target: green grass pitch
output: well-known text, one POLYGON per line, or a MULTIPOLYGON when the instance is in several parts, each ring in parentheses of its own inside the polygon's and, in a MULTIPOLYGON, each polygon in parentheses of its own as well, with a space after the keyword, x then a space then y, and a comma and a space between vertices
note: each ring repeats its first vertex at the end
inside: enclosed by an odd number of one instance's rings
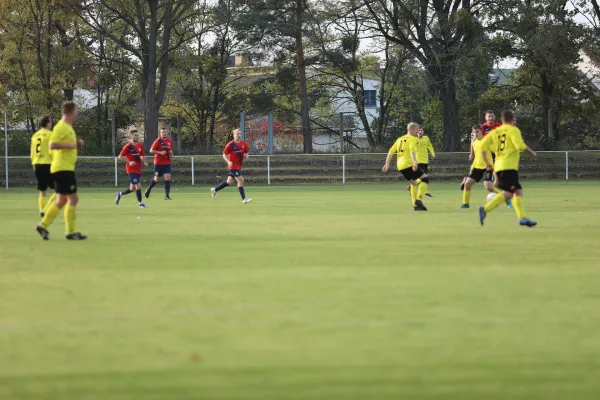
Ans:
POLYGON ((470 210, 457 210, 462 198, 457 184, 432 183, 427 213, 412 212, 405 184, 246 187, 254 202, 244 207, 235 188, 225 189, 214 203, 206 187, 173 187, 171 203, 163 200, 162 183, 155 188, 147 210, 137 210, 134 193, 123 198, 120 207, 114 206, 114 189, 81 189, 78 217, 79 229, 90 236, 86 242, 66 242, 62 214, 51 229, 51 241, 43 242, 33 229, 38 221, 34 189, 12 189, 0 195, 0 400, 269 399, 377 400, 388 399, 600 399, 600 187, 597 182, 525 182, 525 211, 540 224, 532 229, 518 226, 514 211, 502 208, 489 215, 484 228, 480 227, 475 206, 486 199, 482 185, 475 186, 470 210))

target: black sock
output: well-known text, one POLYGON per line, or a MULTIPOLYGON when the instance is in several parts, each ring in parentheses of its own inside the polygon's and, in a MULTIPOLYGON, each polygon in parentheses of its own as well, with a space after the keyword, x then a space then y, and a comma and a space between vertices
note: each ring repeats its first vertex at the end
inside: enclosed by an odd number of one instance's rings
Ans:
POLYGON ((121 195, 126 195, 130 193, 131 193, 131 191, 129 187, 128 188, 120 192, 121 195))
POLYGON ((140 204, 142 201, 142 194, 141 189, 137 189, 136 192, 137 199, 140 204))
POLYGON ((238 187, 239 192, 242 198, 243 201, 246 197, 245 196, 245 192, 244 187, 238 187))
POLYGON ((170 192, 170 188, 171 182, 169 181, 165 181, 165 193, 166 197, 169 197, 170 192))
POLYGON ((225 180, 219 184, 215 189, 217 192, 229 186, 229 183, 228 185, 227 180, 225 180))
POLYGON ((148 194, 156 184, 157 182, 153 179, 149 182, 147 190, 148 194))

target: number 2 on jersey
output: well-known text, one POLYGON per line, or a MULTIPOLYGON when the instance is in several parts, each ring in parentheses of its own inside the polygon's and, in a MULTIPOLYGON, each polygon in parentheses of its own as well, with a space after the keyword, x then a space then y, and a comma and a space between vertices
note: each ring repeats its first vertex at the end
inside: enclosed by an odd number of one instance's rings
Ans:
POLYGON ((502 151, 505 149, 506 143, 506 134, 501 134, 503 135, 499 135, 498 152, 502 151))
POLYGON ((37 140, 36 149, 35 147, 36 153, 37 154, 39 154, 41 150, 41 144, 42 140, 43 139, 39 138, 37 140))

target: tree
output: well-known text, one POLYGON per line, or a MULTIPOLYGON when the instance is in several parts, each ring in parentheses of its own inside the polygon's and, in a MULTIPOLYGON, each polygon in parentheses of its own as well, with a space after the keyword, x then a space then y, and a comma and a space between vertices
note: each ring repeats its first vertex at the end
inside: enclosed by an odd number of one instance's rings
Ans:
POLYGON ((313 153, 310 113, 310 104, 308 92, 307 75, 306 71, 309 61, 305 56, 304 32, 307 26, 305 20, 308 7, 308 0, 247 0, 247 12, 240 15, 237 28, 238 32, 245 32, 248 43, 257 46, 262 46, 263 50, 275 51, 274 61, 278 65, 288 69, 291 65, 296 70, 297 78, 297 93, 300 103, 300 114, 305 153, 313 153))
POLYGON ((186 137, 199 143, 203 150, 211 152, 214 145, 215 128, 224 116, 223 104, 240 78, 245 77, 246 65, 238 65, 228 70, 230 59, 236 54, 243 54, 245 50, 244 43, 240 40, 239 35, 233 28, 233 21, 242 10, 242 4, 237 0, 220 0, 210 11, 210 17, 201 28, 197 29, 196 38, 181 48, 177 55, 173 57, 173 67, 172 82, 177 88, 177 95, 169 97, 165 109, 165 114, 173 118, 182 117, 185 123, 183 133, 186 137))
POLYGON ((181 0, 176 2, 168 0, 68 0, 72 8, 86 25, 127 51, 129 57, 125 61, 121 59, 115 61, 128 63, 140 77, 145 116, 144 123, 146 143, 151 143, 157 135, 159 111, 166 93, 171 53, 195 37, 196 20, 192 17, 205 12, 205 4, 200 4, 195 0, 181 0))
POLYGON ((26 119, 28 130, 35 130, 34 118, 43 113, 51 113, 58 117, 57 107, 63 98, 69 98, 68 94, 73 92, 73 88, 85 75, 89 61, 79 45, 68 38, 76 30, 77 26, 65 8, 64 0, 53 1, 49 0, 28 1, 3 0, 1 4, 3 11, 0 21, 0 29, 4 45, 0 62, 5 63, 0 68, 6 73, 3 85, 11 92, 11 98, 16 106, 14 112, 20 123, 26 119))
POLYGON ((446 151, 457 151, 460 142, 459 107, 457 99, 456 75, 458 62, 467 51, 474 51, 483 34, 477 15, 482 6, 480 2, 465 0, 361 0, 370 17, 367 19, 374 29, 386 39, 404 48, 423 65, 428 74, 430 90, 438 95, 443 104, 444 118, 444 147, 446 151))
POLYGON ((578 68, 580 53, 585 41, 585 30, 573 20, 576 11, 571 11, 567 8, 568 0, 547 0, 541 1, 515 0, 510 2, 496 25, 501 28, 512 45, 512 54, 523 62, 517 71, 516 85, 538 89, 532 101, 538 101, 541 108, 541 119, 544 142, 551 146, 560 137, 556 137, 558 127, 565 101, 570 98, 575 98, 592 100, 593 94, 578 68))

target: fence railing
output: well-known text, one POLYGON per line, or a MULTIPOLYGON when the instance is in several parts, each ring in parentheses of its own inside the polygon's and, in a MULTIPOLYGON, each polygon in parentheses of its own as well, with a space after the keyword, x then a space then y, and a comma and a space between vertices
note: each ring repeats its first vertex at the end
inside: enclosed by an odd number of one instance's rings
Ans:
MULTIPOLYGON (((386 175, 380 172, 387 154, 373 153, 354 154, 272 155, 254 155, 243 165, 247 181, 259 184, 299 184, 322 183, 378 182, 394 181, 398 179, 398 174, 393 171, 386 175)), ((524 156, 521 159, 520 174, 523 179, 535 180, 548 179, 552 180, 571 179, 600 179, 600 151, 570 151, 566 152, 538 152, 538 157, 535 162, 524 156)), ((223 180, 226 175, 226 168, 221 156, 175 156, 173 160, 173 180, 175 184, 213 185, 223 180)), ((78 184, 82 185, 117 186, 128 183, 124 165, 112 157, 79 157, 77 167, 78 184)), ((429 173, 434 180, 459 180, 468 173, 470 164, 467 153, 438 153, 436 159, 430 160, 429 173)), ((7 188, 27 186, 35 184, 35 177, 28 157, 2 157, 0 164, 0 183, 7 188)), ((143 180, 152 178, 152 166, 142 170, 143 180)))

